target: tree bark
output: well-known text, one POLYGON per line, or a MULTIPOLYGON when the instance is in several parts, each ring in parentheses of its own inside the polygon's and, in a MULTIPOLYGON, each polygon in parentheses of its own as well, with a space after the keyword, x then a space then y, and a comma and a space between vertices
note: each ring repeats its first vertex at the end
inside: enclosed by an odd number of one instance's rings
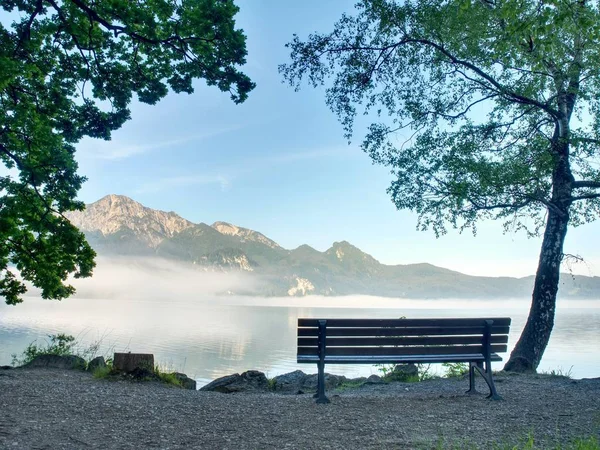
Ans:
POLYGON ((547 224, 544 235, 532 298, 532 302, 528 319, 520 338, 512 352, 509 359, 505 365, 503 370, 520 372, 533 371, 537 369, 549 340, 554 323, 556 300, 558 289, 560 273, 560 266, 563 254, 563 245, 567 231, 568 223, 568 216, 550 209, 548 213, 547 224))
POLYGON ((519 372, 536 371, 549 340, 554 324, 556 300, 559 285, 560 269, 563 256, 563 246, 569 223, 569 211, 573 199, 572 194, 574 179, 570 168, 568 139, 569 127, 567 118, 557 124, 552 144, 552 152, 557 160, 552 176, 553 185, 552 196, 548 209, 548 214, 532 296, 532 302, 527 322, 523 331, 503 370, 519 372))
POLYGON ((137 370, 143 370, 153 372, 154 370, 154 358, 153 354, 129 353, 114 353, 113 365, 116 370, 127 373, 131 373, 137 370))

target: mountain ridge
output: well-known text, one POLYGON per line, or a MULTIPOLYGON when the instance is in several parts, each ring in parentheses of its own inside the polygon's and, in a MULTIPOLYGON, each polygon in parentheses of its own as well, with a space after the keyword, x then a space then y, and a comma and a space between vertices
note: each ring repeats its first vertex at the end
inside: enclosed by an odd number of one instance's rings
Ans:
MULTIPOLYGON (((258 291, 242 293, 256 295, 285 295, 300 296, 313 294, 330 295, 360 294, 412 298, 498 298, 530 296, 534 277, 481 277, 468 275, 427 263, 400 265, 386 265, 345 240, 333 242, 330 248, 322 252, 304 244, 289 251, 260 232, 222 221, 215 222, 211 225, 191 222, 175 213, 151 209, 125 196, 110 194, 86 206, 86 210, 71 212, 67 216, 73 224, 81 229, 99 255, 110 256, 114 255, 156 257, 187 263, 205 270, 249 272, 263 280, 258 291)), ((582 298, 600 298, 600 277, 578 276, 576 281, 570 275, 561 279, 561 296, 582 298)))

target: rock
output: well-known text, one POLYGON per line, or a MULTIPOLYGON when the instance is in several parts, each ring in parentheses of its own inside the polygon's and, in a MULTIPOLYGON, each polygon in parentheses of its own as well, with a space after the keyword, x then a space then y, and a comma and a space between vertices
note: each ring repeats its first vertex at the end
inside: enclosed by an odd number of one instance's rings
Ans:
POLYGON ((25 368, 47 368, 70 369, 85 370, 85 360, 79 356, 71 355, 63 356, 48 354, 46 355, 40 355, 36 357, 30 362, 22 366, 25 368))
MULTIPOLYGON (((340 376, 326 373, 324 374, 325 382, 325 389, 328 390, 333 389, 339 386, 348 380, 345 376, 340 376)), ((305 378, 301 389, 305 391, 311 391, 315 392, 317 388, 317 382, 318 374, 313 374, 311 375, 307 375, 305 378)))
POLYGON ((213 381, 200 389, 202 391, 211 391, 225 393, 229 393, 255 391, 266 391, 269 389, 268 385, 268 381, 264 373, 255 370, 251 370, 240 374, 235 374, 219 378, 213 381))
POLYGON ((414 364, 399 364, 395 366, 390 378, 395 381, 408 381, 409 379, 418 377, 418 367, 414 364))
POLYGON ((93 372, 98 369, 102 368, 106 368, 106 363, 104 357, 100 356, 91 360, 88 364, 87 370, 91 372, 93 372))
POLYGON ((382 384, 386 382, 379 376, 374 374, 370 376, 369 376, 365 382, 365 384, 382 384))
POLYGON ((4 365, 5 366, 0 366, 0 370, 10 370, 14 368, 12 366, 4 365))
POLYGON ((272 383, 272 387, 274 391, 282 393, 290 393, 295 394, 299 391, 302 391, 302 387, 307 374, 300 370, 297 370, 292 372, 274 377, 272 383))
POLYGON ((189 378, 186 374, 176 372, 173 374, 181 384, 182 388, 186 389, 195 390, 196 390, 196 381, 193 379, 189 378))

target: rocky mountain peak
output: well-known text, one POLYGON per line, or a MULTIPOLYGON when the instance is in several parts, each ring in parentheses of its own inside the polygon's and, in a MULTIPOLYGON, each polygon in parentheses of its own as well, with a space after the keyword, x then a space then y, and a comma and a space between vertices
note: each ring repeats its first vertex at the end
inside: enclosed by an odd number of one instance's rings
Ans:
POLYGON ((152 247, 156 247, 161 241, 187 228, 195 225, 172 212, 165 212, 148 208, 126 196, 112 194, 106 196, 95 202, 87 205, 85 211, 74 211, 67 214, 67 218, 76 226, 83 231, 92 232, 99 232, 105 235, 112 234, 124 229, 132 231, 139 239, 147 243, 152 247))
POLYGON ((347 262, 351 261, 358 262, 360 261, 369 264, 374 264, 378 265, 380 263, 375 258, 346 241, 341 241, 339 242, 334 242, 331 248, 326 251, 329 256, 337 258, 340 262, 347 262))
POLYGON ((263 234, 249 229, 240 227, 226 222, 218 221, 212 224, 212 228, 225 235, 236 236, 249 241, 259 242, 271 248, 278 249, 282 248, 277 243, 263 235, 263 234))

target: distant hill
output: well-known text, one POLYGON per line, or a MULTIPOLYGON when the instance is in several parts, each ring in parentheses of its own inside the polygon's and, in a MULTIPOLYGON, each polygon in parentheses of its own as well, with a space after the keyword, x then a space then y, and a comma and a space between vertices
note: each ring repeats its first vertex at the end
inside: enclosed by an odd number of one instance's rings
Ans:
MULTIPOLYGON (((302 296, 311 294, 330 295, 360 294, 409 298, 461 298, 470 299, 530 297, 533 285, 533 277, 516 278, 506 277, 482 277, 472 276, 427 264, 385 265, 346 241, 336 242, 323 253, 305 244, 289 251, 261 233, 225 222, 216 222, 211 225, 190 222, 173 212, 164 212, 148 208, 125 196, 109 195, 87 206, 85 211, 69 213, 68 219, 85 233, 91 245, 101 256, 157 257, 188 263, 206 271, 244 271, 261 278, 260 289, 237 294, 302 296)), ((574 298, 600 298, 600 277, 573 276, 562 273, 559 296, 574 298)))

